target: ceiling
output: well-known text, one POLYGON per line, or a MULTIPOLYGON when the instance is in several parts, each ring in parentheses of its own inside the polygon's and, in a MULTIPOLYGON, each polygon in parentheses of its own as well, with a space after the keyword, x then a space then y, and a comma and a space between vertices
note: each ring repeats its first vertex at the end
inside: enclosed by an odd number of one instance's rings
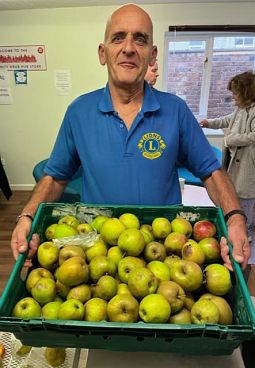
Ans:
MULTIPOLYGON (((74 7, 90 6, 107 5, 119 5, 124 4, 130 2, 127 0, 120 1, 108 0, 0 0, 0 10, 7 10, 30 9, 51 8, 74 7)), ((179 3, 212 3, 219 2, 232 3, 249 2, 253 2, 252 0, 248 1, 240 0, 200 0, 178 0, 180 1, 172 0, 136 0, 135 3, 138 4, 156 4, 179 3)))

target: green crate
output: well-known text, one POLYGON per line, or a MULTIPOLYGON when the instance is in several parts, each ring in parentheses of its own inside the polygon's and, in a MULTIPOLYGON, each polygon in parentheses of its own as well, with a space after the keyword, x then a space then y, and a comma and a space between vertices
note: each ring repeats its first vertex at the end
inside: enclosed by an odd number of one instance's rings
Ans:
MULTIPOLYGON (((215 324, 198 325, 154 324, 140 322, 134 323, 92 322, 35 319, 25 320, 11 317, 11 312, 16 302, 26 295, 24 268, 25 255, 20 255, 16 263, 0 300, 0 331, 11 332, 26 345, 41 346, 70 347, 127 351, 142 351, 171 352, 198 355, 228 355, 244 341, 255 339, 255 313, 241 269, 231 256, 234 270, 232 274, 233 287, 228 296, 234 314, 234 324, 226 326, 215 324)), ((86 205, 79 203, 74 205, 60 204, 41 204, 35 217, 29 238, 33 232, 37 232, 43 241, 45 228, 50 224, 58 221, 64 211, 80 217, 96 209, 104 209, 110 211, 113 217, 119 217, 122 213, 131 212, 137 215, 142 223, 151 223, 155 217, 163 216, 171 220, 175 218, 177 214, 185 214, 188 218, 207 219, 215 223, 218 237, 227 236, 227 230, 221 209, 214 207, 162 206, 114 206, 86 205)))

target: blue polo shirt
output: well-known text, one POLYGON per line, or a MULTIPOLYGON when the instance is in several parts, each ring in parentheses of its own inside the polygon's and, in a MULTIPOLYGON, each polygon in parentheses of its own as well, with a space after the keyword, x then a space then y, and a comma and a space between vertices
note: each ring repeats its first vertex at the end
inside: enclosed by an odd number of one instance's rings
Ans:
POLYGON ((200 178, 206 177, 221 166, 197 121, 183 100, 174 95, 151 88, 146 81, 145 86, 143 106, 137 115, 129 131, 113 107, 108 86, 79 97, 71 103, 67 110, 51 155, 44 172, 58 179, 69 180, 78 168, 82 165, 82 192, 81 199, 83 203, 114 204, 168 205, 182 203, 178 179, 177 166, 177 161, 187 168, 196 176, 200 178))

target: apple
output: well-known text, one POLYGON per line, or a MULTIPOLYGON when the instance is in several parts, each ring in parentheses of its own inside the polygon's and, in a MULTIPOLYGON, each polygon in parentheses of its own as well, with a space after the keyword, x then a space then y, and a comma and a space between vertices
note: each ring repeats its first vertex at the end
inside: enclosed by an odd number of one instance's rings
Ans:
POLYGON ((131 271, 128 278, 128 288, 134 297, 139 298, 139 299, 149 294, 155 293, 158 285, 158 281, 155 275, 148 268, 142 267, 141 268, 137 268, 131 271))
POLYGON ((201 220, 197 222, 196 222, 193 227, 193 238, 197 241, 199 241, 203 239, 203 238, 214 237, 216 233, 216 228, 214 224, 211 221, 207 220, 201 220))
POLYGON ((89 233, 95 231, 91 224, 86 223, 82 223, 77 226, 77 230, 80 235, 88 234, 89 233))
POLYGON ((198 299, 200 300, 196 301, 192 307, 191 312, 191 319, 192 323, 196 324, 217 323, 218 323, 220 315, 217 307, 211 300, 207 299, 198 299))
POLYGON ((182 309, 184 305, 185 295, 185 293, 182 287, 175 282, 173 281, 161 281, 157 290, 157 293, 163 295, 169 303, 171 307, 171 313, 175 313, 182 309))
POLYGON ((171 231, 171 224, 169 220, 167 218, 163 217, 156 217, 152 222, 152 230, 154 237, 158 239, 162 239, 166 238, 171 231))
POLYGON ((130 294, 126 293, 126 294, 123 293, 115 295, 108 303, 107 308, 107 314, 110 322, 129 323, 136 322, 138 318, 138 314, 139 306, 138 301, 130 294))
POLYGON ((58 367, 63 364, 64 364, 66 357, 66 352, 65 348, 56 348, 46 347, 44 353, 44 357, 51 367, 58 367))
POLYGON ((172 265, 176 260, 182 259, 180 257, 174 254, 167 256, 164 260, 164 262, 170 269, 172 265))
POLYGON ((52 240, 54 237, 55 230, 58 224, 56 223, 50 225, 46 228, 45 232, 45 236, 47 240, 52 240))
POLYGON ((66 298, 66 297, 68 294, 70 290, 70 287, 66 285, 65 285, 62 283, 57 279, 56 280, 56 292, 57 296, 60 296, 62 298, 66 298))
POLYGON ((231 288, 232 287, 230 271, 223 265, 215 263, 209 265, 204 269, 204 273, 206 282, 206 287, 209 292, 215 295, 221 296, 227 294, 231 288))
POLYGON ((42 317, 46 319, 58 319, 58 314, 60 306, 63 303, 60 301, 53 301, 46 303, 42 308, 42 317))
POLYGON ((170 279, 178 284, 186 291, 194 291, 200 288, 203 282, 203 274, 200 266, 196 263, 192 261, 178 260, 177 261, 173 263, 172 267, 170 269, 170 279))
POLYGON ((212 301, 218 308, 220 316, 219 319, 218 323, 224 325, 231 325, 233 321, 233 314, 230 306, 228 302, 222 297, 213 295, 213 294, 208 293, 201 295, 200 299, 207 299, 212 301))
POLYGON ((140 222, 137 216, 131 213, 123 213, 120 217, 119 215, 119 219, 124 225, 127 229, 132 228, 139 229, 140 227, 140 222))
POLYGON ((163 296, 159 294, 149 294, 142 299, 139 306, 139 315, 142 320, 147 323, 166 323, 169 319, 171 313, 171 309, 170 305, 164 296, 163 296))
POLYGON ((107 257, 113 261, 117 266, 119 262, 123 257, 124 255, 120 248, 118 246, 114 246, 109 248, 107 253, 107 257))
POLYGON ((75 286, 69 290, 69 291, 66 297, 67 301, 69 299, 77 299, 84 303, 90 299, 91 297, 91 293, 90 286, 86 284, 82 283, 82 284, 75 286))
POLYGON ((131 271, 136 268, 143 267, 145 266, 145 262, 141 259, 136 257, 128 256, 121 259, 118 264, 118 274, 121 281, 125 283, 128 283, 128 278, 131 271))
POLYGON ((77 228, 79 226, 80 222, 75 216, 71 215, 66 215, 62 217, 61 217, 58 222, 58 224, 66 224, 71 226, 75 228, 77 228))
POLYGON ((163 262, 159 261, 152 261, 147 264, 147 268, 152 271, 155 276, 156 276, 158 280, 162 281, 166 281, 170 280, 170 270, 168 266, 163 262))
POLYGON ((101 228, 104 222, 108 219, 109 219, 109 217, 104 215, 99 215, 97 216, 92 220, 91 225, 94 230, 98 233, 100 233, 101 228))
POLYGON ((85 315, 84 319, 85 321, 96 322, 103 321, 101 320, 107 321, 108 318, 107 313, 107 301, 98 297, 94 297, 86 302, 84 308, 85 306, 85 315))
POLYGON ((100 238, 94 242, 94 244, 86 249, 86 258, 89 263, 91 261, 93 257, 101 255, 106 256, 108 251, 108 249, 106 243, 100 238))
POLYGON ((50 278, 54 279, 53 275, 52 274, 49 270, 42 267, 38 267, 30 271, 26 280, 26 288, 29 293, 30 293, 32 288, 36 283, 39 279, 44 277, 46 278, 50 278))
POLYGON ((73 236, 78 235, 78 233, 77 229, 70 225, 66 224, 62 223, 64 224, 58 224, 55 230, 54 235, 54 239, 62 238, 66 237, 70 237, 73 236))
POLYGON ((181 256, 181 253, 183 245, 187 242, 188 239, 185 234, 179 233, 181 232, 172 232, 165 238, 164 245, 166 249, 167 254, 170 255, 175 254, 179 256, 181 256))
POLYGON ((205 262, 208 263, 212 263, 216 262, 221 259, 221 256, 220 245, 218 241, 218 240, 212 237, 208 237, 199 241, 199 245, 203 251, 205 255, 205 262))
POLYGON ((174 324, 191 324, 191 314, 189 310, 184 307, 180 310, 180 311, 170 316, 169 323, 174 324))
POLYGON ((188 238, 191 236, 192 232, 192 226, 190 222, 184 218, 180 217, 177 217, 171 221, 172 232, 182 233, 183 234, 188 238))
POLYGON ((39 245, 37 252, 37 258, 39 263, 41 267, 51 270, 55 269, 57 267, 58 263, 59 253, 59 249, 53 242, 49 241, 48 242, 44 242, 39 245))
POLYGON ((144 225, 141 225, 140 230, 142 233, 144 237, 145 243, 146 244, 153 241, 154 240, 155 240, 152 232, 152 228, 151 225, 146 224, 142 224, 144 225))
POLYGON ((205 255, 199 244, 194 240, 193 239, 189 239, 183 246, 182 251, 182 259, 192 261, 200 265, 202 265, 205 261, 205 255))
POLYGON ((77 256, 81 257, 81 258, 85 259, 85 253, 81 247, 76 245, 67 245, 60 249, 59 254, 59 265, 62 265, 63 262, 72 257, 77 256))
POLYGON ((108 275, 104 275, 99 278, 99 279, 96 284, 91 286, 91 289, 93 297, 98 297, 107 301, 117 294, 118 284, 117 280, 112 277, 113 276, 108 275))
POLYGON ((20 299, 15 305, 12 311, 12 317, 20 318, 25 320, 28 319, 36 318, 41 316, 41 307, 40 305, 34 298, 30 297, 27 297, 20 299))
POLYGON ((164 261, 164 260, 166 257, 166 250, 164 245, 158 242, 154 241, 152 241, 145 245, 144 252, 144 257, 147 262, 149 262, 155 260, 164 261))
POLYGON ((100 233, 102 237, 105 242, 111 245, 117 245, 120 234, 126 229, 122 222, 117 218, 112 217, 106 220, 103 224, 100 230, 100 233))
POLYGON ((123 230, 118 239, 117 244, 123 253, 124 253, 128 256, 137 256, 141 254, 144 249, 145 243, 144 237, 142 233, 139 229, 134 228, 130 228, 125 230, 123 230))
POLYGON ((107 274, 114 277, 117 271, 117 267, 115 263, 110 259, 106 256, 101 255, 101 256, 94 256, 89 264, 89 267, 90 277, 93 282, 97 282, 101 276, 105 275, 107 274))
POLYGON ((121 284, 118 284, 117 294, 127 294, 132 295, 129 289, 127 284, 123 283, 119 283, 121 284))
POLYGON ((62 265, 57 269, 56 274, 56 279, 58 280, 65 285, 70 286, 74 286, 79 285, 79 284, 88 282, 89 278, 89 270, 88 266, 83 258, 79 257, 71 257, 62 263, 62 265))
POLYGON ((32 288, 31 290, 31 294, 35 300, 39 302, 42 306, 43 305, 53 300, 56 294, 56 289, 55 282, 56 281, 51 278, 40 278, 32 288))
POLYGON ((84 319, 85 308, 84 307, 82 302, 76 299, 69 299, 65 301, 60 305, 58 316, 58 319, 65 320, 78 320, 80 321, 84 319))
POLYGON ((186 290, 184 301, 184 307, 190 311, 191 311, 191 309, 194 303, 195 303, 195 299, 191 292, 187 291, 186 290))

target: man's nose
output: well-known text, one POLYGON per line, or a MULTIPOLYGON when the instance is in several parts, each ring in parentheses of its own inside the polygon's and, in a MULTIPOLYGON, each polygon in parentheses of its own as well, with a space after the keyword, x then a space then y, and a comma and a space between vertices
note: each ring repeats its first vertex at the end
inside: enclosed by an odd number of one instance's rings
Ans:
POLYGON ((123 45, 123 52, 127 54, 133 54, 135 51, 135 46, 133 38, 129 37, 128 36, 125 40, 124 44, 123 45))

